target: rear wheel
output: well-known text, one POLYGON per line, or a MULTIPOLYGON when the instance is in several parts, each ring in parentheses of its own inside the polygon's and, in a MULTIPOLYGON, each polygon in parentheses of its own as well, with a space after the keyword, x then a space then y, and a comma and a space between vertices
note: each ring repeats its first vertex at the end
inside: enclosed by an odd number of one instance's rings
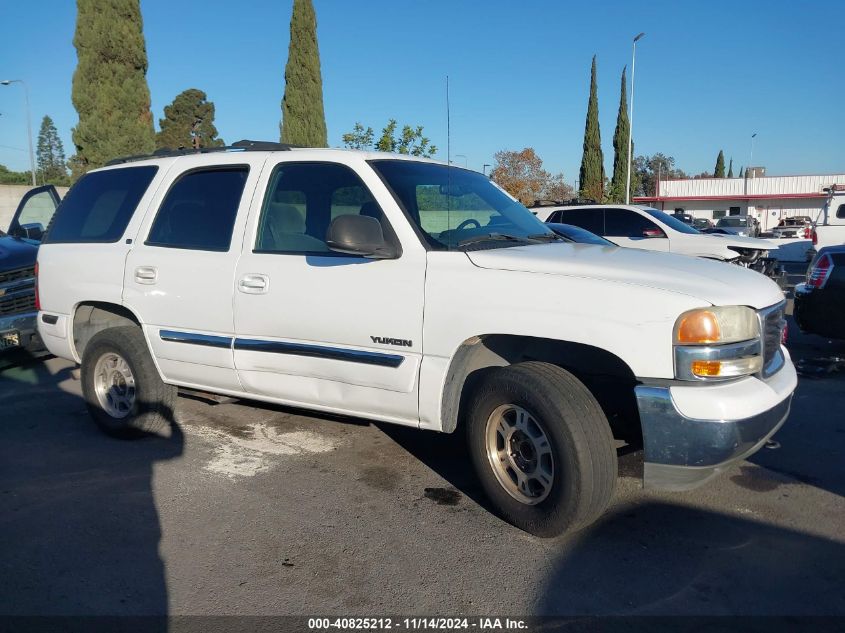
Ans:
POLYGON ((173 422, 176 399, 176 389, 162 382, 155 367, 140 328, 133 326, 124 326, 105 330, 95 335, 87 345, 82 359, 81 376, 83 394, 90 413, 99 427, 109 435, 127 438, 163 432, 173 422))
POLYGON ((617 475, 617 460, 610 428, 600 406, 582 383, 560 367, 541 362, 526 362, 490 371, 472 396, 466 421, 471 456, 482 485, 497 511, 505 520, 530 533, 547 537, 577 530, 595 521, 604 511, 612 499, 617 475))

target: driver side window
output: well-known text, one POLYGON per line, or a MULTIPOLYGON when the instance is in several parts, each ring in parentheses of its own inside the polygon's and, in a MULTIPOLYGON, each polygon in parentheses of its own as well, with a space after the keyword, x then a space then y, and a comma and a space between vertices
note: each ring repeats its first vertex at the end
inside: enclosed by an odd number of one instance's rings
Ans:
POLYGON ((644 230, 651 229, 659 229, 658 225, 635 212, 624 209, 606 209, 605 214, 605 229, 604 236, 611 237, 642 238, 644 230))
POLYGON ((386 236, 390 232, 384 214, 368 189, 353 171, 344 165, 329 163, 281 163, 275 169, 270 179, 259 222, 254 252, 275 253, 333 255, 326 243, 326 234, 331 221, 343 215, 365 215, 380 220, 386 236))

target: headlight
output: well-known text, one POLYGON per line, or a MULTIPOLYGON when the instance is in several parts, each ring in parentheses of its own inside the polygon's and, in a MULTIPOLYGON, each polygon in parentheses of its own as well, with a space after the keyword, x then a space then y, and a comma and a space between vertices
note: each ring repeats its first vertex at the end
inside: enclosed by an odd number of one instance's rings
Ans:
POLYGON ((675 372, 677 378, 687 380, 724 379, 753 374, 761 371, 763 362, 759 320, 755 311, 743 306, 721 306, 694 310, 684 313, 677 319, 674 330, 675 372))

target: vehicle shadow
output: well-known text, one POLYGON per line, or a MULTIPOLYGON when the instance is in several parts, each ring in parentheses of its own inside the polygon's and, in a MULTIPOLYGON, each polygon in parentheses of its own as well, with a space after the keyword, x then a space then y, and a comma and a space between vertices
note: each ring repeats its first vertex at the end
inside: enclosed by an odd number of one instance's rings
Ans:
MULTIPOLYGON (((144 630, 167 630, 168 596, 163 562, 158 552, 161 530, 152 488, 153 464, 178 457, 183 453, 184 437, 171 411, 171 436, 122 441, 104 436, 91 421, 68 366, 56 359, 45 362, 21 362, 0 372, 0 546, 3 552, 0 576, 0 613, 7 625, 16 626, 9 616, 157 616, 143 621, 144 630)), ((41 621, 41 626, 64 625, 41 621)))
MULTIPOLYGON (((762 450, 750 458, 749 461, 781 474, 845 497, 845 471, 842 467, 842 457, 845 453, 845 416, 841 413, 845 404, 845 370, 829 373, 816 371, 824 367, 826 359, 845 358, 845 341, 834 341, 800 332, 794 320, 790 318, 788 348, 799 373, 799 384, 793 399, 790 417, 774 438, 780 446, 777 450, 762 450)), ((734 478, 735 483, 753 489, 774 485, 775 481, 764 481, 765 471, 749 472, 734 478)))
MULTIPOLYGON (((563 555, 555 562, 540 594, 536 615, 639 615, 696 615, 845 616, 845 597, 840 590, 845 579, 845 544, 735 516, 657 501, 615 510, 562 546, 563 555)), ((738 624, 726 620, 710 629, 699 621, 697 630, 733 630, 738 624)), ((654 630, 654 622, 645 620, 640 628, 634 620, 625 630, 654 630)))

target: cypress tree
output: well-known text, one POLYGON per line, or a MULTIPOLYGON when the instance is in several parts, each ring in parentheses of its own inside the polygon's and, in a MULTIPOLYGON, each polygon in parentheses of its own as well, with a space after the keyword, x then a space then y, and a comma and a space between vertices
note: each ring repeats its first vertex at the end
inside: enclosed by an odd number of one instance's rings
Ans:
POLYGON ((311 0, 294 0, 292 16, 290 24, 290 38, 288 59, 285 71, 285 92, 281 103, 282 117, 280 128, 282 142, 297 145, 316 147, 328 147, 327 134, 323 104, 322 83, 316 28, 316 16, 311 0))
POLYGON ((207 95, 203 91, 192 88, 184 91, 175 97, 172 103, 164 108, 165 117, 159 120, 160 131, 156 135, 156 147, 176 149, 183 147, 188 148, 192 147, 195 133, 200 147, 216 147, 223 146, 224 142, 217 136, 218 132, 214 125, 215 109, 213 102, 207 100, 207 95))
POLYGON ((36 149, 37 167, 42 183, 65 185, 67 180, 67 173, 63 145, 51 117, 44 115, 38 136, 36 149))
POLYGON ((77 21, 73 42, 77 51, 78 61, 72 84, 72 101, 79 115, 79 123, 71 132, 77 154, 70 160, 75 177, 110 160, 119 156, 149 153, 154 149, 154 132, 146 74, 148 66, 139 0, 77 0, 77 21))
POLYGON ((714 172, 714 178, 725 178, 725 165, 723 152, 721 149, 718 155, 714 172))
POLYGON ((628 146, 630 131, 630 127, 627 109, 626 84, 626 68, 623 68, 621 79, 621 86, 620 101, 615 132, 613 140, 614 154, 613 174, 610 187, 609 198, 611 202, 621 203, 625 202, 625 188, 627 179, 628 161, 628 146))
POLYGON ((596 76, 596 59, 595 54, 592 60, 590 90, 584 137, 582 161, 579 174, 580 190, 581 196, 601 202, 604 196, 604 185, 605 177, 598 116, 598 106, 596 76))
POLYGON ((739 178, 744 178, 744 167, 741 167, 739 173, 739 178))
POLYGON ((732 156, 729 161, 729 168, 727 174, 727 178, 733 178, 732 160, 732 156))

